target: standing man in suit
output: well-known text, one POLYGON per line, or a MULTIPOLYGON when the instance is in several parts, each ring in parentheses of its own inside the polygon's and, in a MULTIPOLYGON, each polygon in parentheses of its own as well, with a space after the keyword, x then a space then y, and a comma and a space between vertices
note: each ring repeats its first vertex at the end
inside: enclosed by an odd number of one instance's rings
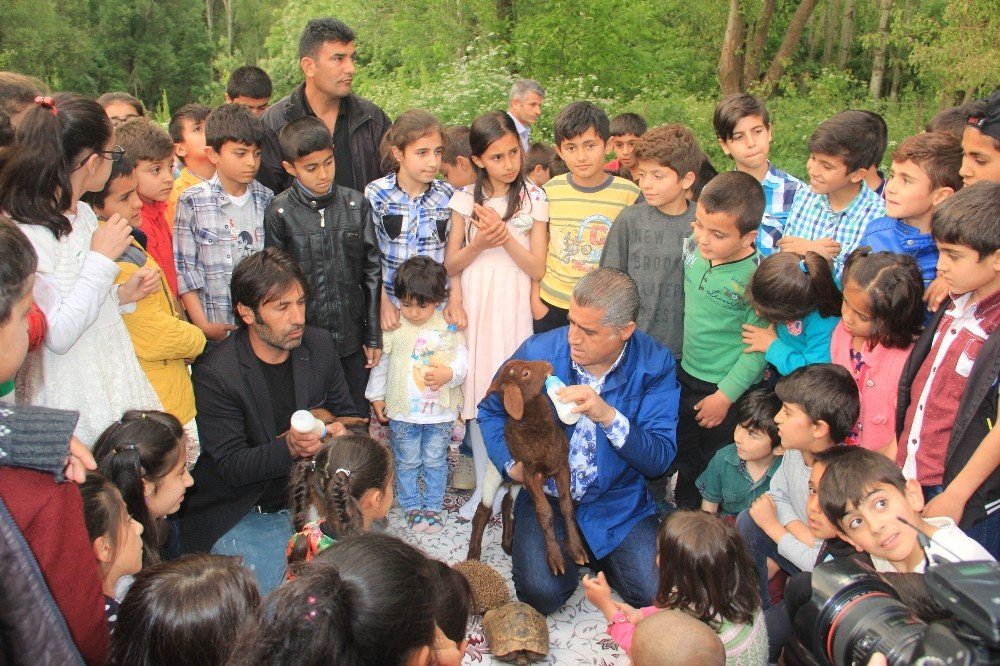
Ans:
MULTIPOLYGON (((282 581, 285 571, 285 549, 292 532, 287 506, 287 479, 294 461, 313 456, 322 444, 314 433, 302 434, 290 429, 290 417, 295 410, 322 407, 337 415, 357 415, 330 332, 305 325, 305 279, 297 262, 278 248, 268 248, 239 262, 232 276, 232 300, 239 328, 194 366, 193 375, 202 453, 192 473, 196 485, 189 491, 180 518, 181 551, 239 555, 256 576, 263 596, 282 581)), ((343 425, 335 422, 326 428, 331 436, 347 434, 343 425)))
POLYGON ((530 134, 530 128, 538 119, 541 113, 541 109, 545 94, 544 90, 538 82, 530 79, 519 79, 513 85, 510 92, 508 113, 514 121, 522 146, 523 154, 526 155, 531 145, 530 134))

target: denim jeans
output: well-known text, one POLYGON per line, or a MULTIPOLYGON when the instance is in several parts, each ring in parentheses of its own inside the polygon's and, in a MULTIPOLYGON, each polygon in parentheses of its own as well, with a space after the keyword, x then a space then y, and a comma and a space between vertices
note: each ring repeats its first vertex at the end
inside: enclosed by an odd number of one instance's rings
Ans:
POLYGON ((395 457, 398 501, 404 511, 419 509, 438 512, 442 510, 447 476, 447 452, 451 441, 452 421, 430 424, 417 424, 394 420, 389 423, 390 443, 395 457), (424 490, 422 495, 418 484, 421 471, 424 479, 424 490))
POLYGON ((981 545, 996 559, 1000 560, 1000 511, 995 511, 984 519, 966 530, 966 534, 981 545))
MULTIPOLYGON (((533 501, 527 491, 518 494, 514 507, 515 530, 512 557, 512 576, 517 597, 546 616, 558 610, 578 587, 579 565, 572 561, 564 547, 565 574, 554 576, 547 565, 544 535, 538 523, 533 501)), ((648 516, 636 524, 618 547, 598 562, 588 547, 589 567, 596 571, 604 571, 610 585, 628 603, 638 608, 650 605, 657 589, 658 574, 655 562, 659 522, 655 516, 648 516)), ((553 526, 556 539, 562 546, 566 543, 566 525, 555 497, 547 497, 553 511, 553 526)))
POLYGON ((262 597, 266 595, 283 581, 286 569, 286 547, 293 533, 288 510, 283 510, 275 513, 263 514, 251 511, 216 542, 211 550, 213 554, 240 556, 243 564, 254 573, 262 597))
POLYGON ((747 510, 738 514, 736 526, 747 546, 760 577, 760 593, 763 609, 767 610, 771 604, 770 591, 769 593, 766 559, 770 558, 789 574, 799 573, 800 569, 778 553, 776 544, 756 523, 747 510))

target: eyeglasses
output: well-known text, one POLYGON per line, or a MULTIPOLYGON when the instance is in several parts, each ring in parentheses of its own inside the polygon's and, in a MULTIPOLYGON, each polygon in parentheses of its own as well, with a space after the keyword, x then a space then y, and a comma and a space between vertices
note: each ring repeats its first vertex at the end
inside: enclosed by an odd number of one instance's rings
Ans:
POLYGON ((119 162, 126 152, 125 149, 117 145, 111 150, 99 150, 94 152, 114 162, 119 162))

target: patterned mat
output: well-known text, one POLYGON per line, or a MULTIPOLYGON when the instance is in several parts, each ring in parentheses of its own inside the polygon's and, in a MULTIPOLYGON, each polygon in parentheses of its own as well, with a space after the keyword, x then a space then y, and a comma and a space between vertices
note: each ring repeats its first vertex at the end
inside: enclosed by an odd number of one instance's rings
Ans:
MULTIPOLYGON (((548 617, 550 640, 550 651, 544 663, 566 665, 616 666, 629 664, 629 659, 605 632, 606 622, 602 614, 584 598, 582 585, 559 611, 548 617)), ((414 533, 406 528, 402 510, 396 505, 389 514, 389 532, 413 544, 432 557, 450 564, 466 559, 472 524, 459 518, 458 509, 471 497, 471 491, 456 490, 449 485, 446 493, 444 510, 445 526, 438 534, 414 533)), ((499 515, 495 515, 485 530, 482 548, 482 560, 498 571, 507 580, 512 599, 514 590, 511 580, 511 560, 502 550, 500 544, 502 528, 499 515)), ((480 616, 472 616, 469 629, 469 644, 463 664, 499 664, 504 663, 492 658, 482 628, 480 616)), ((382 429, 372 428, 373 436, 385 442, 386 436, 382 429)), ((456 453, 449 454, 449 468, 453 470, 456 453)))

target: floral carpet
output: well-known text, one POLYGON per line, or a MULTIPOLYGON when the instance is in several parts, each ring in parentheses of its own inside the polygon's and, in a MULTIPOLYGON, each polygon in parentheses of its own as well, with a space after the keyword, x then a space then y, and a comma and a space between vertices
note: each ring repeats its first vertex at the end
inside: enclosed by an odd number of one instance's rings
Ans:
MULTIPOLYGON (((602 614, 586 600, 581 586, 560 610, 547 618, 550 638, 550 652, 543 663, 565 665, 581 665, 610 666, 629 664, 629 659, 605 632, 606 624, 602 614)), ((472 492, 453 489, 449 484, 446 494, 444 512, 445 528, 437 534, 414 533, 406 528, 403 513, 397 505, 388 516, 389 532, 415 545, 432 557, 451 564, 464 560, 468 549, 471 530, 471 523, 458 518, 458 510, 468 499, 472 492)), ((501 550, 501 524, 499 515, 495 515, 488 525, 483 538, 482 561, 493 567, 507 580, 512 599, 514 591, 511 575, 511 559, 501 550)), ((482 629, 481 616, 472 616, 469 627, 469 643, 463 664, 499 664, 504 663, 493 658, 482 629)), ((383 441, 387 440, 385 433, 375 426, 372 435, 383 441)), ((449 457, 449 467, 453 468, 455 455, 453 451, 449 457)), ((580 576, 590 571, 585 568, 580 576)))

